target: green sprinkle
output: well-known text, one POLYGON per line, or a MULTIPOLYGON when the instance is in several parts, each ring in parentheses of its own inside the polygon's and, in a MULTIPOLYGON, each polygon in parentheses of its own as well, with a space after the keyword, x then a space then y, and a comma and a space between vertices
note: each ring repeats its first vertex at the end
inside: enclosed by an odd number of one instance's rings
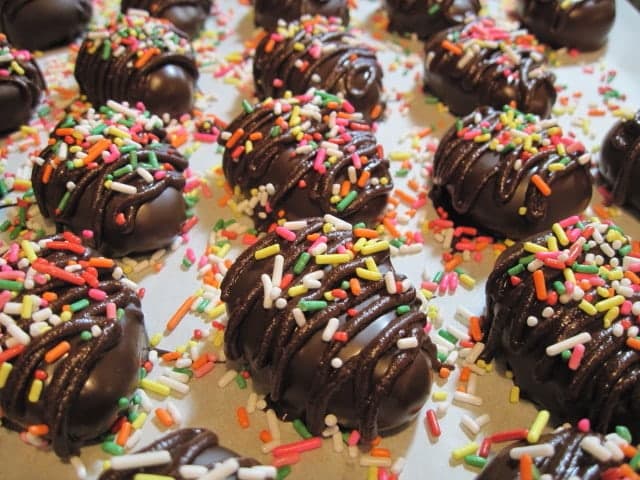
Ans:
POLYGON ((124 318, 124 313, 125 313, 123 308, 118 308, 116 312, 116 316, 118 320, 120 320, 124 318))
POLYGON ((21 282, 8 280, 0 279, 0 290, 21 291, 23 288, 23 283, 21 282))
POLYGON ((581 273, 586 273, 597 274, 599 271, 599 267, 595 265, 594 265, 573 264, 575 265, 572 265, 572 269, 576 272, 581 273))
POLYGON ((464 457, 464 461, 467 465, 478 468, 484 468, 487 462, 487 459, 478 455, 468 455, 464 457))
POLYGON ((564 285, 561 281, 554 281, 553 283, 553 287, 560 296, 566 292, 566 289, 564 285))
POLYGON ((439 352, 438 351, 437 356, 438 361, 442 363, 446 361, 447 356, 448 355, 443 352, 439 352))
POLYGON ((270 129, 269 136, 272 137, 276 137, 280 135, 280 131, 281 131, 279 126, 274 126, 270 129))
POLYGON ((410 311, 410 307, 407 305, 401 305, 397 307, 396 310, 397 315, 402 315, 409 312, 410 311))
POLYGON ((247 388, 247 384, 246 379, 241 375, 243 374, 239 374, 237 375, 236 375, 235 379, 237 386, 241 389, 245 389, 247 388))
POLYGON ((122 167, 118 169, 113 172, 113 177, 118 178, 129 173, 133 173, 133 168, 130 164, 122 167))
POLYGON ((6 220, 0 224, 0 231, 2 232, 6 232, 9 228, 11 226, 11 222, 10 220, 6 220))
POLYGON ((298 303, 298 307, 304 312, 321 310, 327 307, 328 303, 323 300, 302 300, 298 303))
POLYGON ((458 340, 456 337, 446 330, 445 329, 441 329, 437 331, 439 336, 440 336, 451 343, 456 344, 458 340))
POLYGON ((102 450, 107 453, 113 456, 119 456, 124 454, 124 448, 113 441, 108 441, 103 443, 102 444, 102 450))
POLYGON ((441 270, 434 275, 433 280, 434 283, 439 283, 441 280, 444 274, 441 270))
POLYGON ((0 179, 0 198, 5 196, 8 192, 8 189, 4 179, 0 179))
POLYGON ((303 439, 307 439, 312 438, 312 435, 307 428, 303 422, 299 419, 295 419, 294 421, 293 419, 293 426, 296 431, 303 439))
POLYGON ((72 192, 68 191, 66 192, 65 192, 59 203, 56 209, 60 212, 64 211, 70 198, 72 192))
POLYGON ((336 208, 338 212, 343 212, 356 198, 358 194, 356 190, 352 190, 337 204, 336 208))
POLYGON ((523 264, 519 264, 515 266, 509 269, 508 269, 507 273, 511 276, 515 276, 521 273, 525 270, 525 266, 523 264))
POLYGON ((617 434, 631 444, 632 442, 632 436, 629 429, 625 426, 621 425, 615 427, 615 433, 617 434))
POLYGON ((402 168, 398 170, 395 175, 399 177, 406 177, 408 174, 410 169, 402 168))
POLYGON ((203 313, 206 308, 210 303, 210 300, 205 298, 203 298, 199 303, 196 310, 199 313, 203 313))
POLYGON ((72 312, 76 312, 81 310, 89 306, 91 302, 87 299, 81 299, 71 304, 69 307, 72 312))
POLYGON ((534 259, 535 261, 535 256, 534 254, 523 257, 521 257, 518 261, 519 264, 523 265, 527 265, 533 261, 534 259))
POLYGON ((310 254, 306 252, 303 252, 298 258, 294 266, 293 272, 297 275, 299 275, 304 270, 311 258, 310 254))
POLYGON ((429 15, 433 15, 437 13, 440 9, 440 5, 438 3, 434 3, 428 10, 428 13, 429 15))
POLYGON ((571 350, 564 350, 561 354, 562 360, 566 362, 570 359, 572 354, 571 350))
POLYGON ((245 113, 249 114, 253 112, 253 107, 245 98, 242 102, 242 106, 245 112, 245 113))
POLYGON ((104 60, 108 60, 110 58, 111 54, 111 42, 107 42, 109 41, 103 43, 102 55, 102 59, 104 60))
POLYGON ((345 280, 341 282, 340 288, 343 290, 348 290, 350 286, 348 281, 345 280))
POLYGON ((191 377, 195 374, 194 373, 191 369, 187 368, 181 368, 175 367, 171 370, 177 373, 184 374, 190 377, 191 377))
POLYGON ((640 466, 640 452, 635 454, 633 458, 629 461, 629 465, 632 469, 637 471, 639 466, 640 466))
POLYGON ((18 226, 18 227, 15 228, 10 232, 9 237, 11 240, 15 240, 20 234, 22 232, 23 228, 18 226))
POLYGON ((88 341, 92 339, 93 337, 90 331, 84 330, 86 331, 82 331, 80 335, 81 340, 86 341, 88 341))
POLYGON ((290 475, 292 468, 288 465, 287 465, 277 469, 277 471, 276 480, 282 480, 286 478, 286 477, 290 475))
POLYGON ((149 151, 148 154, 148 159, 150 163, 153 168, 158 168, 159 166, 158 160, 157 157, 156 152, 152 151, 149 151))
POLYGON ((632 250, 632 246, 629 244, 622 246, 618 251, 620 255, 624 256, 628 255, 631 251, 632 250))
POLYGON ((130 403, 128 398, 126 397, 121 397, 118 401, 118 408, 122 410, 128 408, 129 404, 130 403))

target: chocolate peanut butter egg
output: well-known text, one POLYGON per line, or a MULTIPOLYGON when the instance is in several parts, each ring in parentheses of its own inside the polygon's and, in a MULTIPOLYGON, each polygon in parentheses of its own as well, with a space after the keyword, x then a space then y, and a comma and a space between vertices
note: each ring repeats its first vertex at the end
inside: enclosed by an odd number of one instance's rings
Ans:
POLYGON ((21 49, 36 50, 44 50, 69 43, 83 33, 92 16, 93 9, 91 0, 0 0, 0 32, 4 33, 14 45, 21 49))
POLYGON ((592 181, 589 169, 590 158, 581 142, 565 135, 555 119, 542 120, 533 114, 526 114, 509 107, 498 110, 488 107, 482 107, 455 123, 443 137, 435 154, 430 196, 435 206, 444 208, 454 220, 462 224, 472 225, 501 237, 519 239, 548 228, 556 221, 584 210, 589 203, 592 193, 592 181))
POLYGON ((188 166, 186 159, 166 142, 166 133, 162 120, 146 111, 110 101, 99 112, 91 109, 81 116, 68 115, 51 133, 49 143, 34 162, 31 179, 35 196, 41 213, 55 222, 58 229, 70 230, 85 237, 90 245, 106 254, 117 256, 151 251, 168 245, 180 231, 186 216, 186 204, 181 191, 186 183, 183 172, 188 166))
POLYGON ((425 332, 426 320, 415 290, 404 276, 395 271, 389 259, 389 246, 386 241, 360 236, 369 234, 327 214, 326 220, 316 218, 284 223, 241 254, 226 274, 222 286, 222 298, 226 303, 229 321, 225 333, 225 351, 229 359, 248 363, 254 381, 268 390, 268 399, 283 417, 303 420, 314 435, 322 433, 328 415, 334 415, 342 427, 359 431, 365 441, 371 441, 378 434, 393 431, 413 419, 423 404, 431 388, 435 349, 425 332))
POLYGON ((575 423, 585 417, 596 432, 607 433, 619 425, 627 425, 635 439, 640 433, 640 346, 638 339, 637 317, 640 312, 640 296, 636 272, 640 269, 640 260, 631 240, 617 225, 573 216, 555 223, 552 229, 517 243, 502 253, 486 283, 487 308, 484 324, 486 346, 483 356, 486 360, 495 356, 507 363, 523 396, 550 412, 555 421, 575 423))
POLYGON ((286 23, 297 20, 306 15, 321 15, 325 17, 333 17, 341 19, 343 25, 348 25, 349 21, 349 8, 347 0, 255 0, 254 3, 255 14, 254 19, 256 26, 262 27, 268 30, 275 30, 280 20, 286 23))
POLYGON ((122 402, 132 396, 138 384, 139 370, 146 356, 147 340, 140 303, 136 293, 122 277, 122 273, 113 260, 99 256, 68 231, 63 235, 34 242, 26 240, 10 245, 2 256, 3 266, 0 293, 2 308, 0 323, 0 402, 3 426, 25 433, 35 427, 38 442, 48 442, 59 457, 66 458, 77 455, 81 445, 95 441, 110 429, 122 413, 122 402))
POLYGON ((322 91, 311 91, 304 95, 266 100, 253 106, 245 101, 243 113, 227 126, 218 141, 224 146, 223 168, 227 181, 242 194, 238 209, 253 217, 257 226, 264 228, 275 221, 283 219, 291 220, 328 213, 352 221, 370 222, 382 213, 392 186, 388 163, 371 127, 345 100, 322 91))
POLYGON ((122 0, 121 7, 121 11, 126 14, 129 9, 139 9, 147 11, 154 17, 163 18, 168 20, 180 30, 185 33, 191 38, 196 37, 203 27, 206 20, 209 16, 213 2, 212 0, 122 0))
POLYGON ((0 133, 10 132, 29 122, 33 112, 39 103, 46 86, 43 76, 35 60, 29 51, 16 49, 8 42, 4 34, 0 34, 0 112, 0 133))
POLYGON ((152 112, 160 115, 167 113, 174 118, 192 111, 198 73, 192 48, 184 33, 176 29, 166 20, 153 18, 139 12, 131 15, 119 15, 116 21, 103 28, 97 28, 89 32, 79 50, 75 68, 75 76, 81 91, 91 103, 97 106, 103 105, 109 100, 126 101, 133 105, 141 102, 152 112))
POLYGON ((462 25, 452 27, 435 35, 425 43, 424 90, 439 98, 453 114, 460 116, 470 113, 474 108, 488 105, 498 109, 505 105, 512 105, 522 111, 548 117, 556 98, 555 77, 547 68, 543 46, 529 33, 512 25, 501 25, 491 18, 481 18, 462 25))
POLYGON ((317 88, 342 97, 357 111, 362 113, 367 120, 375 120, 380 118, 384 112, 385 106, 382 83, 383 71, 372 48, 364 44, 345 29, 338 19, 327 19, 321 16, 311 17, 307 16, 268 33, 261 41, 256 49, 253 68, 256 93, 259 98, 283 96, 285 92, 290 91, 294 94, 303 94, 311 88, 317 88))

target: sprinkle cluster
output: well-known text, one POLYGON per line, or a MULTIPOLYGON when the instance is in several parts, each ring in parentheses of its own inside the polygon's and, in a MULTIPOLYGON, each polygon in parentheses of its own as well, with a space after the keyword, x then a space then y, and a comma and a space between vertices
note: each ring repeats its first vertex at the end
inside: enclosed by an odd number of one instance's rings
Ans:
POLYGON ((28 50, 19 50, 12 47, 8 44, 6 36, 0 32, 0 79, 8 77, 15 74, 20 76, 25 75, 24 64, 31 62, 33 58, 31 54, 28 50))

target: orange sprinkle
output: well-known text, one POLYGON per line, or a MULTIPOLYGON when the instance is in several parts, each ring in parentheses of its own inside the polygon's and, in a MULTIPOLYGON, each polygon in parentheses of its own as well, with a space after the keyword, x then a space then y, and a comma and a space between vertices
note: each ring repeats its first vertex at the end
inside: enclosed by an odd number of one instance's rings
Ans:
POLYGON ((275 41, 271 38, 270 38, 265 46, 265 52, 268 53, 272 52, 275 46, 275 41))
POLYGON ((168 352, 162 355, 162 357, 161 357, 163 361, 168 362, 174 361, 180 358, 180 353, 179 353, 175 351, 173 352, 168 352))
POLYGON ((42 177, 42 181, 45 185, 46 184, 50 181, 52 173, 53 173, 53 166, 49 163, 47 163, 44 168, 43 170, 42 177))
POLYGON ((431 127, 426 127, 417 134, 417 135, 419 138, 423 138, 433 132, 431 127))
POLYGON ((268 430, 262 430, 259 435, 260 440, 264 443, 270 443, 273 439, 273 438, 271 434, 268 430))
POLYGON ((380 104, 376 104, 371 110, 371 114, 370 115, 372 119, 376 119, 381 115, 382 111, 382 107, 380 104))
POLYGON ((258 141, 263 139, 263 134, 260 132, 254 132, 249 135, 249 139, 252 141, 258 141))
POLYGON ((462 53, 462 49, 457 45, 453 43, 448 40, 443 40, 441 44, 442 47, 455 55, 461 55, 462 53))
POLYGON ((466 385, 459 384, 456 388, 456 391, 463 392, 461 393, 465 393, 467 392, 467 388, 466 385))
POLYGON ((69 351, 71 346, 68 341, 62 341, 55 346, 46 353, 44 357, 45 362, 50 364, 54 362, 60 358, 64 355, 69 351))
POLYGON ((391 453, 389 449, 380 447, 376 447, 371 449, 370 454, 371 456, 376 457, 390 458, 391 457, 391 453))
POLYGON ((239 425, 244 429, 248 428, 250 425, 248 414, 248 413, 245 407, 238 407, 236 411, 236 414, 239 425))
POLYGON ((481 327, 480 318, 475 316, 471 316, 469 320, 469 331, 473 340, 477 342, 481 341, 483 337, 481 327))
POLYGON ((525 454, 520 457, 520 466, 519 464, 520 478, 522 480, 533 480, 533 476, 532 472, 533 468, 533 463, 532 458, 529 454, 525 454))
POLYGON ((87 155, 83 160, 83 164, 87 165, 93 162, 101 155, 103 151, 107 150, 111 146, 111 141, 107 139, 102 139, 97 142, 88 150, 87 155))
POLYGON ((395 238, 397 238, 401 236, 400 232, 399 232, 393 224, 390 219, 385 217, 382 222, 385 228, 389 233, 391 235, 395 238))
POLYGON ((366 171, 363 171, 359 178, 357 183, 358 187, 363 188, 366 186, 369 180, 371 175, 369 171, 365 170, 366 171))
POLYGON ((237 128, 228 140, 225 146, 227 148, 233 148, 240 139, 245 133, 244 129, 242 128, 237 128))
POLYGON ((117 434, 115 441, 119 446, 124 446, 128 440, 131 434, 132 428, 132 424, 125 420, 122 424, 117 434))
POLYGON ((137 60, 134 65, 135 68, 138 69, 142 68, 145 64, 149 62, 153 56, 158 55, 161 51, 157 48, 152 48, 144 51, 140 57, 137 60))
POLYGON ((156 416, 161 423, 166 427, 170 427, 174 424, 174 420, 170 413, 166 409, 162 408, 156 408, 155 411, 156 416))
POLYGON ((462 368, 461 373, 459 379, 462 382, 466 382, 468 381, 470 377, 471 371, 470 367, 466 366, 462 368))
POLYGON ((361 291, 360 281, 356 278, 351 278, 349 282, 351 292, 356 296, 360 295, 361 291))
POLYGON ((339 196, 344 197, 350 192, 351 186, 351 182, 348 180, 346 180, 342 182, 340 191, 339 196))
POLYGON ((396 188, 394 193, 399 199, 405 203, 410 206, 413 206, 416 202, 417 201, 415 197, 409 194, 403 190, 399 188, 396 188))
POLYGON ((48 291, 48 292, 43 293, 42 298, 48 302, 50 302, 49 303, 57 300, 58 298, 57 294, 53 292, 48 291))
POLYGON ((631 280, 631 282, 635 284, 639 284, 640 282, 640 277, 639 277, 633 272, 628 270, 624 272, 624 277, 630 280, 631 280))
POLYGON ((420 187, 418 183, 415 179, 412 179, 408 181, 407 184, 412 191, 418 192, 420 189, 420 187))
POLYGON ((445 271, 450 272, 452 271, 463 262, 463 259, 461 255, 454 255, 452 259, 445 263, 444 267, 445 271))
POLYGON ((552 192, 550 187, 549 186, 538 174, 534 174, 531 178, 532 182, 541 193, 543 196, 548 197, 551 193, 552 192))
POLYGON ((353 230, 355 237, 363 237, 369 239, 376 238, 380 237, 377 231, 372 229, 364 228, 357 228, 353 230))
POLYGON ((626 342, 627 346, 634 349, 635 350, 640 351, 640 339, 633 337, 628 337, 626 342))
POLYGON ((90 267, 99 268, 110 268, 114 267, 115 264, 113 260, 108 258, 100 257, 92 257, 89 261, 89 265, 90 267))
POLYGON ((371 443, 372 447, 376 447, 381 443, 382 439, 383 438, 379 435, 373 439, 371 443))
POLYGON ((633 458, 637 453, 637 448, 631 445, 627 444, 622 444, 624 445, 620 445, 620 447, 624 454, 627 458, 633 458))
POLYGON ((441 367, 439 371, 439 376, 444 379, 448 378, 450 374, 450 370, 449 369, 445 367, 441 367))
POLYGON ((167 323, 166 328, 169 331, 173 331, 181 321, 190 309, 192 305, 196 298, 195 296, 189 296, 178 309, 173 315, 167 323))
POLYGON ((543 301, 547 299, 547 291, 546 284, 543 271, 541 270, 537 270, 533 272, 533 277, 534 283, 537 299, 543 301))
POLYGON ((55 135, 62 137, 67 136, 71 136, 75 133, 73 128, 57 128, 55 131, 55 135))
POLYGON ((28 432, 35 436, 43 436, 49 433, 49 428, 47 424, 36 424, 28 427, 28 432))

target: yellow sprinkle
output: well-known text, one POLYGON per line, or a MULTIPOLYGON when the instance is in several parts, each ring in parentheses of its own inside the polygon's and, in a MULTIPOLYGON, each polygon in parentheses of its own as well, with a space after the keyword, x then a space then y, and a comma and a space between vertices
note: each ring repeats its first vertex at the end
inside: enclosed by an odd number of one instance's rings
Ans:
POLYGON ((184 344, 182 345, 180 345, 175 348, 175 351, 181 354, 184 354, 187 350, 189 347, 188 345, 184 344))
POLYGON ((70 311, 63 311, 60 315, 60 317, 61 321, 65 322, 71 320, 72 316, 72 312, 70 311))
POLYGON ((465 456, 475 454, 479 447, 476 442, 471 442, 466 445, 457 449, 453 450, 452 455, 455 460, 462 460, 465 456))
POLYGON ((222 330, 217 330, 213 340, 213 343, 215 347, 219 347, 223 345, 224 339, 224 331, 222 330))
POLYGON ((509 402, 512 403, 518 403, 520 398, 520 388, 516 386, 512 386, 509 396, 509 402))
POLYGON ((37 259, 37 254, 36 254, 30 241, 26 240, 22 240, 20 243, 21 248, 29 262, 32 262, 37 259))
POLYGON ((374 281, 378 281, 382 279, 382 274, 379 272, 369 270, 359 267, 357 268, 356 269, 356 273, 358 277, 366 280, 374 281))
POLYGON ((223 245, 218 249, 217 256, 224 258, 230 250, 231 249, 231 245, 230 243, 226 243, 223 245))
POLYGON ((518 208, 518 215, 522 216, 526 215, 527 211, 527 207, 523 206, 522 206, 518 208))
POLYGON ((591 316, 595 315, 597 313, 597 309, 594 306, 594 305, 587 301, 583 299, 578 306, 580 309, 586 313, 591 316))
POLYGON ((386 185, 390 182, 389 181, 388 177, 381 177, 379 181, 381 185, 386 185))
POLYGON ((21 67, 19 63, 14 60, 14 61, 11 62, 11 69, 20 75, 24 75, 25 74, 25 70, 21 67))
POLYGON ((555 222, 552 226, 552 230, 559 242, 561 246, 566 246, 569 244, 569 240, 560 224, 556 223, 555 222))
POLYGON ((21 311, 21 318, 23 319, 27 319, 31 318, 33 307, 33 298, 29 295, 25 295, 22 300, 21 311))
POLYGON ((150 340, 150 345, 151 347, 155 347, 161 342, 163 338, 163 334, 161 333, 157 333, 153 335, 150 340))
POLYGON ((315 256, 316 264, 323 265, 332 265, 344 263, 349 262, 352 258, 351 254, 345 253, 340 254, 324 254, 315 256))
POLYGON ((132 424, 132 427, 137 430, 141 429, 144 424, 145 424, 147 417, 148 414, 145 412, 140 412, 132 424))
POLYGON ((621 295, 616 295, 612 297, 595 303, 595 307, 598 312, 603 312, 620 305, 625 302, 625 297, 621 295))
POLYGON ((393 161, 402 161, 411 159, 411 154, 410 152, 402 151, 394 151, 389 154, 389 159, 393 161))
POLYGON ((12 364, 11 364, 7 362, 3 362, 0 366, 0 389, 4 387, 13 367, 12 364))
POLYGON ((556 237, 554 236, 549 235, 547 238, 547 247, 549 251, 558 251, 558 243, 556 237))
POLYGON ((34 403, 38 402, 43 389, 43 382, 38 379, 34 379, 31 386, 28 396, 29 402, 34 403))
POLYGON ((471 289, 475 288, 476 280, 467 274, 464 273, 459 275, 459 279, 460 283, 467 289, 471 289))
POLYGON ((613 229, 609 229, 605 235, 605 239, 610 243, 615 242, 613 241, 618 240, 622 242, 626 242, 626 240, 618 231, 613 229))
POLYGON ((360 250, 363 255, 369 255, 388 250, 389 249, 389 245, 388 241, 376 241, 374 242, 370 242, 360 250))
POLYGON ((622 279, 624 275, 622 269, 618 268, 609 271, 607 276, 610 281, 616 280, 620 280, 622 279))
POLYGON ((523 246, 524 250, 531 253, 546 252, 548 251, 548 249, 541 245, 531 242, 524 242, 523 246))
POLYGON ((576 283, 576 279, 573 270, 569 268, 565 268, 563 271, 564 276, 565 280, 574 284, 576 283))
POLYGON ((435 391, 437 392, 433 392, 432 397, 433 401, 446 401, 446 400, 448 397, 448 393, 445 391, 435 391))
POLYGON ((548 170, 553 172, 562 171, 566 169, 565 165, 560 163, 553 163, 548 166, 548 170))
POLYGON ((556 147, 557 153, 561 156, 565 156, 566 154, 566 150, 564 144, 560 143, 558 143, 556 147))
POLYGON ((336 204, 341 201, 342 198, 338 195, 334 195, 330 197, 330 203, 332 204, 336 204))
MULTIPOLYGON (((323 233, 327 234, 332 232, 335 228, 332 224, 327 222, 328 223, 324 223, 322 229, 323 227, 323 233)), ((336 202, 331 202, 334 203, 338 203, 336 202)))
POLYGON ((545 410, 538 411, 538 413, 534 421, 529 429, 527 436, 527 441, 530 443, 537 443, 539 440, 541 434, 544 429, 549 421, 550 415, 549 411, 545 410))
POLYGON ((478 143, 482 143, 487 142, 491 140, 491 136, 489 133, 485 133, 485 134, 475 136, 473 140, 474 142, 478 143))
POLYGON ((370 466, 368 467, 367 476, 367 480, 377 480, 378 478, 378 467, 374 466, 370 466))
POLYGON ((302 285, 295 285, 297 286, 290 287, 287 292, 290 297, 295 297, 301 295, 302 295, 308 292, 308 288, 306 286, 302 285))
POLYGON ((516 243, 512 240, 507 238, 507 239, 504 240, 504 244, 508 247, 510 247, 514 245, 516 243))
POLYGON ((365 264, 368 270, 374 272, 378 272, 378 268, 376 264, 374 259, 371 257, 366 257, 365 260, 365 264))
POLYGON ((325 300, 326 300, 329 302, 334 301, 335 299, 331 292, 325 292, 323 296, 324 296, 325 300))
POLYGON ((513 371, 509 370, 508 369, 505 373, 505 377, 508 379, 513 379, 514 377, 513 371))
POLYGON ((125 138, 125 139, 129 139, 132 137, 131 136, 128 132, 121 130, 116 127, 112 126, 111 125, 108 129, 108 133, 116 137, 125 138))
POLYGON ((366 245, 367 241, 367 239, 363 237, 360 237, 353 246, 353 250, 356 252, 360 252, 362 248, 366 245))
POLYGON ((613 307, 606 313, 603 319, 603 322, 604 328, 609 328, 614 320, 618 317, 620 311, 619 307, 613 307))
POLYGON ((170 393, 170 388, 167 386, 158 382, 154 381, 145 378, 140 381, 140 387, 151 392, 158 394, 162 396, 168 396, 170 393))
POLYGON ((610 293, 608 289, 601 286, 598 286, 596 290, 597 294, 601 297, 606 298, 610 297, 610 293))
POLYGON ((37 129, 35 127, 27 126, 29 125, 24 125, 20 127, 20 131, 23 133, 28 134, 32 134, 37 133, 37 129))
POLYGON ((244 153, 247 154, 251 153, 253 150, 253 143, 251 140, 247 140, 245 143, 245 149, 244 153))
POLYGON ((428 300, 432 299, 434 294, 430 291, 425 289, 421 289, 421 292, 426 299, 428 300))
POLYGON ((256 260, 261 260, 270 257, 279 253, 280 251, 280 245, 277 243, 261 249, 256 251, 254 255, 256 260))
POLYGON ((220 304, 213 307, 214 308, 207 309, 207 311, 206 312, 209 318, 216 318, 220 316, 225 313, 226 309, 226 304, 224 303, 220 303, 220 304))

